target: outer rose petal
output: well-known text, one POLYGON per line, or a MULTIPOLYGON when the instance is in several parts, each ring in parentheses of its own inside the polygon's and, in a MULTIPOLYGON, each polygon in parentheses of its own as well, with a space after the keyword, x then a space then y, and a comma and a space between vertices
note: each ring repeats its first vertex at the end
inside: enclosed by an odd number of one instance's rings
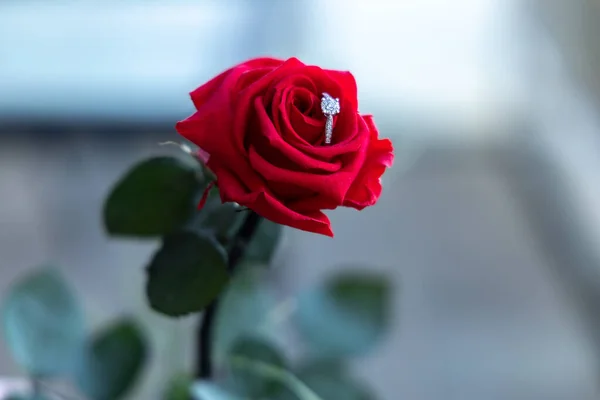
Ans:
POLYGON ((357 177, 347 193, 343 205, 361 210, 366 207, 375 204, 381 194, 382 188, 380 178, 387 168, 392 166, 394 156, 392 142, 388 139, 378 139, 378 132, 371 115, 362 116, 370 131, 370 140, 367 152, 367 157, 363 166, 357 177))
POLYGON ((277 223, 303 230, 318 233, 332 237, 333 235, 328 217, 320 211, 316 210, 309 212, 299 213, 290 209, 280 202, 265 189, 258 192, 249 193, 244 186, 233 173, 223 166, 218 165, 210 169, 217 175, 221 198, 222 202, 235 202, 248 208, 265 218, 277 223))
POLYGON ((243 88, 283 64, 282 60, 270 58, 257 58, 238 65, 226 71, 195 90, 191 94, 192 99, 198 111, 188 118, 176 124, 176 130, 183 136, 198 146, 210 156, 211 163, 206 163, 211 169, 212 163, 221 162, 235 161, 236 167, 235 171, 245 185, 256 190, 264 186, 264 181, 254 173, 248 163, 247 156, 242 148, 235 146, 235 141, 233 137, 233 112, 232 105, 237 94, 234 89, 243 88), (252 75, 252 79, 248 80, 248 75, 252 75))
POLYGON ((225 71, 190 93, 190 96, 197 110, 206 104, 214 93, 221 87, 227 76, 236 70, 240 70, 251 71, 257 69, 274 68, 282 64, 283 60, 271 58, 254 58, 225 71))
POLYGON ((250 85, 283 64, 281 60, 266 58, 260 58, 251 60, 236 66, 224 72, 198 88, 190 94, 196 108, 197 112, 190 117, 176 124, 176 130, 183 136, 200 147, 211 155, 224 159, 243 156, 243 149, 234 145, 236 138, 232 137, 234 122, 234 114, 232 105, 236 99, 238 90, 250 85))
POLYGON ((358 110, 357 93, 357 87, 355 79, 353 75, 348 71, 325 70, 340 86, 344 97, 342 98, 348 103, 343 105, 347 108, 349 104, 352 111, 356 112, 358 110))

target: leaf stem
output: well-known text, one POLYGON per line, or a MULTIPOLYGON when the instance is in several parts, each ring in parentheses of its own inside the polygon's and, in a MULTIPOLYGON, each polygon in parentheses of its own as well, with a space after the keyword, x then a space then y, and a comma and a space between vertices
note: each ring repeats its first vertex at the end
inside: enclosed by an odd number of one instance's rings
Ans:
MULTIPOLYGON (((202 379, 206 379, 211 378, 213 374, 211 349, 213 341, 212 338, 213 327, 218 306, 219 297, 208 306, 202 318, 198 327, 196 339, 196 370, 195 377, 202 379)), ((255 233, 262 218, 254 212, 250 211, 234 238, 228 253, 228 269, 230 274, 232 274, 242 258, 249 242, 255 233)))

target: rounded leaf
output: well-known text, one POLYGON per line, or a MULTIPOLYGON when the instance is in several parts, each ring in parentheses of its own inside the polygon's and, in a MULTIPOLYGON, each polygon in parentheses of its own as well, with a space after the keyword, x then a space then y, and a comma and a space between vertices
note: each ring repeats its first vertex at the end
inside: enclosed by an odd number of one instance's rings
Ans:
POLYGON ((181 373, 174 376, 169 383, 162 398, 164 400, 190 400, 190 393, 194 382, 192 376, 185 373, 181 373))
POLYGON ((343 369, 327 363, 316 363, 314 364, 306 365, 297 371, 297 377, 301 380, 319 396, 324 399, 364 400, 374 400, 374 395, 358 381, 352 379, 343 369))
POLYGON ((372 345, 376 343, 387 327, 390 304, 390 289, 386 278, 369 274, 351 273, 334 277, 321 287, 306 293, 300 297, 298 311, 296 315, 300 331, 316 353, 326 356, 334 357, 359 355, 370 349, 372 345))
POLYGON ((48 397, 44 396, 43 394, 39 394, 35 395, 36 394, 32 394, 28 395, 8 395, 10 396, 4 399, 5 400, 53 400, 48 397))
POLYGON ((272 326, 268 326, 267 316, 275 307, 275 298, 264 278, 265 268, 253 265, 243 264, 238 267, 221 298, 219 302, 214 329, 213 357, 217 366, 224 364, 228 354, 234 343, 243 336, 264 337, 272 337, 276 332, 272 326))
POLYGON ((185 224, 195 211, 198 193, 206 184, 201 177, 199 170, 188 163, 173 157, 155 157, 142 162, 131 169, 113 188, 104 205, 104 224, 109 234, 117 236, 154 237, 170 233, 185 224))
POLYGON ((83 364, 77 376, 77 383, 80 388, 91 400, 116 400, 122 398, 135 383, 140 374, 147 357, 147 345, 146 340, 141 330, 133 321, 124 320, 113 324, 96 335, 90 344, 83 364))
MULTIPOLYGON (((230 351, 229 358, 234 358, 239 357, 255 361, 259 361, 281 369, 286 369, 286 363, 284 357, 280 351, 265 341, 261 339, 250 337, 245 337, 236 341, 230 351)), ((231 369, 232 373, 233 383, 240 392, 252 398, 259 398, 270 397, 267 395, 277 392, 281 390, 281 382, 266 376, 257 375, 243 368, 236 368, 235 364, 232 364, 231 369)))
POLYGON ((228 280, 226 255, 222 247, 211 237, 188 231, 171 234, 165 237, 162 246, 154 256, 147 270, 148 277, 146 291, 151 307, 158 312, 171 316, 180 316, 195 312, 200 312, 212 302, 223 290, 228 280))
POLYGON ((36 272, 17 283, 10 291, 2 307, 2 325, 6 342, 17 362, 33 376, 46 376, 69 375, 74 371, 79 361, 85 340, 85 325, 82 311, 74 295, 60 274, 52 269, 45 269, 36 272))
POLYGON ((197 220, 194 226, 201 230, 212 234, 220 241, 226 243, 239 227, 241 221, 243 216, 239 211, 239 206, 231 202, 222 203, 219 193, 218 188, 214 187, 211 191, 206 203, 197 215, 197 220))
POLYGON ((254 262, 269 265, 279 242, 282 230, 282 226, 278 224, 263 218, 260 222, 256 232, 248 244, 244 254, 244 260, 248 262, 254 262))
POLYGON ((253 376, 266 382, 276 382, 282 385, 274 396, 278 396, 288 391, 295 396, 296 400, 324 400, 303 382, 287 369, 277 365, 255 358, 249 357, 239 354, 235 354, 230 357, 230 364, 236 371, 244 371, 253 376))

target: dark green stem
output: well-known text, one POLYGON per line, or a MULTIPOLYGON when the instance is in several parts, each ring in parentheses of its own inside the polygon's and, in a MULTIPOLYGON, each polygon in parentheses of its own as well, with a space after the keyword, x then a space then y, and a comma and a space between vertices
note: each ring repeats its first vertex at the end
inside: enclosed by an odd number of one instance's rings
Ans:
MULTIPOLYGON (((212 337, 215 319, 218 308, 218 297, 208 307, 204 313, 199 326, 196 341, 196 371, 195 376, 200 379, 209 379, 213 376, 212 354, 212 337)), ((247 246, 257 229, 262 217, 250 210, 242 225, 233 239, 231 246, 228 252, 228 265, 229 273, 232 275, 236 267, 242 259, 247 246)))

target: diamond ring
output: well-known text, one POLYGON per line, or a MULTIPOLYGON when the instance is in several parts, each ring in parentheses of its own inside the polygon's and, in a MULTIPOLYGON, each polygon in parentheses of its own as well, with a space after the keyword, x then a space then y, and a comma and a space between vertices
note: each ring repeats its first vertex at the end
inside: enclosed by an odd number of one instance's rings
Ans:
POLYGON ((340 113, 340 107, 339 98, 334 98, 327 93, 323 93, 321 104, 321 109, 323 113, 326 117, 325 132, 325 143, 330 145, 331 141, 333 132, 333 116, 340 113))

